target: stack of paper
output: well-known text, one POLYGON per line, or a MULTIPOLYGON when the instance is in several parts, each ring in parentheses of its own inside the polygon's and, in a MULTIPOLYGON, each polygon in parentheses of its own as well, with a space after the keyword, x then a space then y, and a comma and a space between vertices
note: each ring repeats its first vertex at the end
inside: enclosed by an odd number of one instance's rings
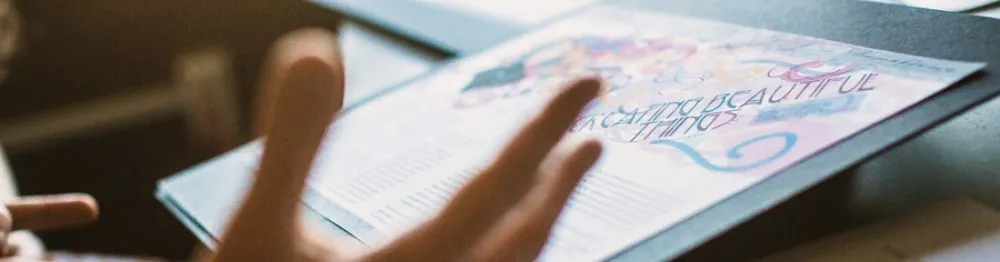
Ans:
POLYGON ((445 0, 415 0, 459 10, 459 11, 471 13, 509 23, 513 23, 523 26, 531 26, 588 5, 598 0, 551 0, 543 1, 521 0, 487 1, 445 0))
POLYGON ((587 107, 570 131, 572 137, 594 136, 604 140, 605 155, 580 186, 559 220, 541 260, 584 261, 604 259, 749 187, 839 141, 930 96, 984 66, 984 64, 939 60, 883 51, 809 37, 612 6, 596 6, 477 55, 462 60, 342 116, 320 154, 306 203, 368 245, 380 245, 428 219, 449 197, 491 159, 512 133, 566 82, 579 75, 600 75, 608 84, 607 93, 587 107))

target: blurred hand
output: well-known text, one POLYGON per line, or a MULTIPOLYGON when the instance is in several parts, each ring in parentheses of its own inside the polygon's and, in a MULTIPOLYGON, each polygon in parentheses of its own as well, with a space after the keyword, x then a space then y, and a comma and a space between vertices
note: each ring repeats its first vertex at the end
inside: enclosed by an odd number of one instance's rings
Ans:
POLYGON ((56 229, 87 224, 97 220, 98 210, 96 202, 91 196, 84 194, 61 194, 23 197, 15 200, 6 202, 0 209, 0 250, 2 254, 0 261, 20 261, 42 259, 41 247, 30 247, 38 244, 32 243, 32 238, 24 237, 12 237, 16 230, 25 230, 38 231, 56 229))
POLYGON ((552 152, 584 105, 597 96, 601 83, 594 79, 583 79, 563 89, 509 144, 492 164, 460 190, 438 215, 387 245, 360 253, 337 248, 308 229, 300 217, 300 199, 315 155, 327 129, 343 105, 344 89, 343 67, 334 35, 320 30, 304 30, 292 33, 279 41, 273 49, 270 64, 265 70, 261 92, 265 94, 261 103, 268 120, 260 127, 267 136, 260 165, 250 190, 230 222, 216 252, 206 258, 217 261, 298 261, 362 260, 371 261, 452 261, 456 260, 487 261, 533 260, 539 255, 561 210, 582 177, 598 158, 601 151, 600 143, 591 140, 578 144, 564 155, 552 152))

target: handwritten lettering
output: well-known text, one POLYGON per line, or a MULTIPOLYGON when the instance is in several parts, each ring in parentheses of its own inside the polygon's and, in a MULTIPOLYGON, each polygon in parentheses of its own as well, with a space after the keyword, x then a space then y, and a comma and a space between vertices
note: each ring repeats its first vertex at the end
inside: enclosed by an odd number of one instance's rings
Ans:
MULTIPOLYGON (((874 72, 867 75, 869 76, 865 79, 865 84, 867 84, 871 83, 876 76, 878 76, 878 73, 874 72)), ((856 90, 860 92, 863 91, 870 91, 875 89, 875 86, 864 86, 864 83, 861 87, 856 90)))
POLYGON ((590 101, 568 132, 599 132, 616 143, 637 143, 641 149, 664 153, 681 153, 706 169, 721 172, 740 172, 767 164, 789 151, 798 137, 792 132, 776 132, 751 138, 730 148, 726 160, 699 152, 689 141, 710 142, 717 137, 707 135, 720 131, 733 135, 751 134, 760 130, 780 130, 791 122, 852 112, 860 109, 865 97, 879 87, 878 80, 912 74, 935 77, 948 75, 943 73, 931 74, 919 72, 955 72, 951 67, 961 67, 907 56, 827 43, 817 39, 766 33, 728 37, 718 36, 711 45, 667 37, 611 37, 589 36, 563 38, 538 47, 523 55, 514 57, 494 68, 479 73, 461 89, 453 106, 457 108, 469 108, 486 105, 499 100, 518 99, 500 105, 509 108, 535 102, 524 98, 557 92, 570 80, 581 75, 596 75, 607 85, 598 99, 590 101), (766 140, 766 149, 778 149, 774 154, 754 155, 752 159, 743 159, 743 150, 766 140), (776 142, 784 142, 775 148, 776 142))
POLYGON ((847 85, 852 77, 850 76, 842 83, 838 91, 842 94, 851 92, 856 90, 867 83, 868 81, 874 74, 870 73, 866 74, 860 76, 857 80, 853 86, 847 85))
MULTIPOLYGON (((738 95, 742 95, 747 94, 751 92, 751 90, 742 90, 734 93, 729 97, 731 98, 727 101, 727 105, 730 109, 737 108, 737 105, 733 104, 733 102, 736 98, 738 95)), ((745 102, 744 104, 739 107, 741 107, 747 104, 745 102)))
MULTIPOLYGON (((729 97, 730 93, 725 93, 717 95, 713 98, 712 98, 706 106, 702 113, 712 112, 717 110, 723 106, 723 105, 727 104, 727 97, 729 97), (718 101, 718 103, 715 102, 718 101)), ((730 100, 729 101, 731 102, 731 98, 730 100)))
POLYGON ((776 98, 776 95, 779 94, 784 87, 784 85, 780 85, 776 87, 774 92, 773 92, 768 100, 771 103, 779 103, 787 97, 798 84, 793 84, 792 86, 787 89, 786 90, 781 96, 776 98))
POLYGON ((766 92, 767 92, 767 88, 763 88, 756 93, 749 99, 741 105, 740 106, 739 108, 742 108, 748 105, 752 105, 753 104, 757 105, 761 105, 762 102, 766 92))

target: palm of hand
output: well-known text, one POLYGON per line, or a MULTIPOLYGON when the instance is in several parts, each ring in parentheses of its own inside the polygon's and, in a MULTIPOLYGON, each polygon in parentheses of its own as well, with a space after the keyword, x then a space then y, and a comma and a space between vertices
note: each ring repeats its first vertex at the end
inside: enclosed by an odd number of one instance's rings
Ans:
POLYGON ((584 174, 598 158, 602 147, 594 140, 575 145, 566 155, 552 152, 583 107, 599 93, 601 83, 596 80, 582 80, 562 90, 539 115, 522 130, 491 165, 459 191, 437 216, 387 245, 359 254, 337 249, 311 232, 298 216, 301 196, 315 154, 327 128, 343 105, 344 79, 339 53, 331 48, 337 45, 334 37, 323 31, 307 30, 293 33, 279 42, 273 51, 271 63, 265 72, 263 91, 273 90, 274 101, 265 98, 261 105, 270 117, 262 126, 267 137, 260 166, 250 191, 230 222, 215 254, 207 258, 218 261, 303 261, 368 260, 372 261, 533 260, 539 255, 563 206, 584 174))

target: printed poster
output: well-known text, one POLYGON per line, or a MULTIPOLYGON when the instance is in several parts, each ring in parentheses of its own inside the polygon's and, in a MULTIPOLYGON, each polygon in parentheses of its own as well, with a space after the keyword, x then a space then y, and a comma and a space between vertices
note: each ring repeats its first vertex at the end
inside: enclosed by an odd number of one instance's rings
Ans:
POLYGON ((489 162, 492 156, 563 84, 577 76, 599 75, 608 83, 605 94, 591 103, 568 132, 572 138, 596 137, 604 141, 605 153, 573 195, 540 259, 544 261, 584 261, 604 259, 800 161, 841 140, 931 96, 981 68, 985 64, 941 60, 872 49, 827 40, 679 16, 605 6, 598 6, 466 59, 453 63, 422 79, 342 116, 321 152, 305 202, 366 244, 378 246, 429 218, 467 180, 489 162))

